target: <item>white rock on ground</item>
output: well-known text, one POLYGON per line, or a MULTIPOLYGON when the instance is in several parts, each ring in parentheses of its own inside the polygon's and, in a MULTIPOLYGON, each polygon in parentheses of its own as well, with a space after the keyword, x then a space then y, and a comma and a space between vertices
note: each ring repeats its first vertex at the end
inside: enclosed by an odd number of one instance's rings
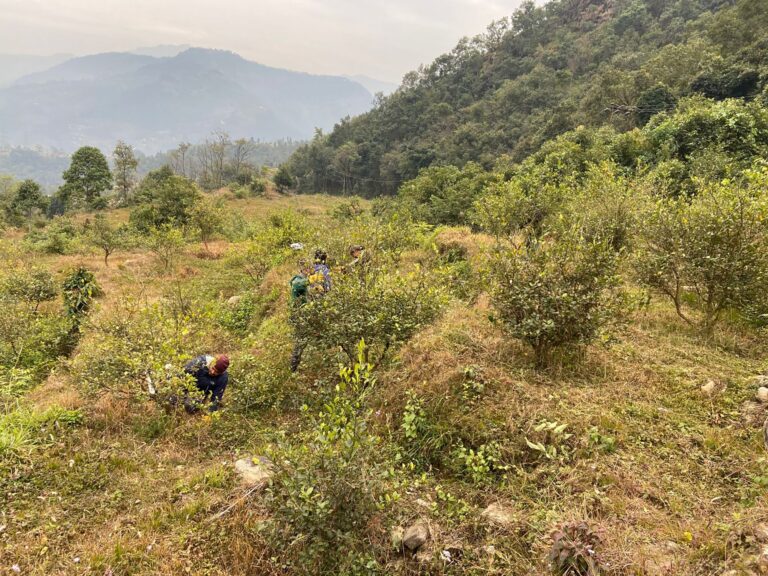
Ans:
POLYGON ((420 520, 407 529, 403 537, 403 545, 411 551, 417 551, 422 545, 426 543, 430 536, 430 531, 426 521, 420 520))
POLYGON ((273 472, 271 463, 266 457, 253 457, 240 459, 235 462, 235 469, 240 476, 243 484, 250 486, 255 486, 261 484, 266 485, 268 481, 273 477, 273 472))
POLYGON ((711 395, 715 392, 717 387, 716 383, 713 380, 709 380, 707 383, 702 386, 701 387, 701 391, 706 395, 711 395))
POLYGON ((227 300, 227 304, 231 306, 237 305, 242 299, 242 296, 238 295, 236 295, 231 297, 227 300))
POLYGON ((753 531, 755 537, 760 543, 768 544, 768 523, 763 523, 756 525, 753 531))
POLYGON ((514 511, 507 507, 499 503, 492 503, 481 512, 481 517, 491 523, 503 527, 512 527, 516 522, 516 517, 514 511))
POLYGON ((757 391, 756 398, 762 403, 768 403, 768 387, 765 386, 761 386, 757 391))
POLYGON ((759 375, 754 377, 754 384, 759 387, 768 387, 768 375, 759 375))
POLYGON ((757 558, 757 566, 760 574, 768 574, 768 546, 764 546, 757 558))

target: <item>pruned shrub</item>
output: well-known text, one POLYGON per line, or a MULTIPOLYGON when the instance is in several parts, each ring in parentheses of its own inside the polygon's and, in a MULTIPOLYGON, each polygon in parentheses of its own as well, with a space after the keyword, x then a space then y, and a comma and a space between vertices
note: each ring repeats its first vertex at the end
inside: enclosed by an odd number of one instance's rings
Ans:
POLYGON ((179 307, 166 301, 151 303, 128 297, 120 300, 110 311, 90 320, 87 331, 71 364, 71 372, 83 391, 90 395, 111 393, 130 398, 146 398, 150 395, 160 399, 169 397, 186 389, 187 383, 181 369, 185 360, 204 349, 204 343, 200 340, 205 328, 212 323, 208 311, 192 304, 179 307))
POLYGON ((616 274, 616 255, 607 242, 588 242, 578 238, 568 237, 555 242, 547 240, 514 247, 499 252, 494 260, 490 277, 493 284, 491 294, 496 313, 494 317, 510 335, 524 341, 533 348, 537 366, 546 365, 554 348, 589 344, 612 317, 615 308, 618 280, 616 274))
POLYGON ((435 284, 430 276, 421 272, 405 275, 376 262, 369 263, 347 273, 334 276, 332 289, 327 293, 311 299, 303 305, 296 304, 291 315, 291 320, 297 339, 317 349, 325 351, 336 347, 342 350, 351 364, 355 361, 357 343, 364 339, 368 345, 366 349, 366 360, 377 366, 385 359, 392 348, 408 339, 420 328, 436 317, 444 300, 442 287, 435 284))
POLYGON ((365 361, 365 347, 361 344, 353 367, 341 369, 339 382, 332 397, 317 415, 307 417, 311 426, 307 432, 289 442, 283 441, 274 455, 277 472, 268 493, 268 505, 272 513, 269 526, 282 560, 299 574, 341 574, 374 573, 378 566, 365 543, 370 539, 371 520, 399 497, 397 477, 387 462, 383 441, 370 430, 371 411, 365 406, 366 393, 375 386, 372 374, 372 366, 365 361))
POLYGON ((659 199, 644 217, 642 245, 635 262, 635 268, 640 280, 668 298, 674 305, 678 315, 687 323, 698 327, 705 333, 711 333, 726 311, 733 310, 747 314, 764 294, 768 279, 768 201, 764 193, 768 172, 752 174, 750 185, 743 188, 731 182, 709 183, 699 182, 693 198, 659 199))

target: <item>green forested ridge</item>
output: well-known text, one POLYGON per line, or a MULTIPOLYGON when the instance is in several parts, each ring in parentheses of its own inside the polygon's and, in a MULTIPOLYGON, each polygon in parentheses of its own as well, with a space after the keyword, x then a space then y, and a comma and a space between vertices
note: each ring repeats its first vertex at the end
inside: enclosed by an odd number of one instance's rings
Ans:
POLYGON ((460 41, 454 50, 406 76, 399 91, 378 101, 374 109, 363 115, 341 121, 329 135, 318 133, 311 143, 299 149, 288 164, 301 192, 361 193, 370 196, 395 193, 401 183, 416 176, 421 168, 436 164, 463 165, 472 160, 489 169, 502 154, 518 162, 539 149, 544 142, 579 126, 596 127, 607 126, 621 132, 644 126, 654 114, 674 109, 680 99, 698 94, 714 100, 737 98, 765 102, 768 5, 760 0, 725 1, 721 0, 557 0, 539 8, 527 2, 509 21, 494 22, 483 35, 460 41))

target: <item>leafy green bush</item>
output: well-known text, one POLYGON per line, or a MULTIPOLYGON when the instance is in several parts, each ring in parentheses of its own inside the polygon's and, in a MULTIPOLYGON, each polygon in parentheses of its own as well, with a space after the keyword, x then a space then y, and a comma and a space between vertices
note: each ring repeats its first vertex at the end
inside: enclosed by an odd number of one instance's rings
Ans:
POLYGON ((81 318, 89 312, 94 299, 103 293, 96 280, 95 276, 92 272, 81 266, 73 269, 67 272, 62 284, 62 291, 65 309, 68 316, 72 318, 81 318))
POLYGON ((768 197, 765 192, 768 181, 768 171, 750 173, 750 183, 744 188, 732 182, 710 183, 698 182, 694 198, 659 199, 644 218, 642 246, 635 261, 635 268, 640 279, 672 301, 679 316, 689 324, 696 325, 709 334, 725 312, 730 309, 745 312, 764 295, 768 276, 768 197))
POLYGON ((502 463, 501 446, 496 442, 481 445, 476 449, 466 447, 460 443, 453 451, 453 468, 462 476, 470 480, 475 484, 487 484, 497 475, 506 471, 510 467, 502 463))
POLYGON ((376 513, 399 498, 398 483, 395 474, 386 463, 383 442, 370 431, 371 412, 365 405, 366 392, 375 386, 370 366, 365 360, 364 345, 360 345, 354 367, 340 369, 340 380, 333 397, 316 417, 310 419, 311 429, 290 443, 283 442, 274 457, 277 473, 268 492, 268 503, 272 513, 270 524, 279 552, 290 567, 301 574, 343 574, 374 573, 378 566, 365 543, 371 520, 376 513))
POLYGON ((475 163, 469 163, 462 169, 451 166, 435 166, 422 170, 416 178, 403 184, 398 194, 402 207, 416 219, 433 224, 461 225, 469 223, 472 204, 482 191, 495 176, 483 170, 481 166, 475 163))
POLYGON ((616 276, 616 255, 606 242, 589 242, 572 237, 553 242, 548 240, 500 251, 493 262, 490 278, 493 283, 491 294, 497 317, 503 327, 511 336, 521 339, 533 348, 538 367, 546 364, 554 348, 590 343, 612 316, 615 302, 615 288, 619 282, 616 276))
POLYGON ((202 196, 197 201, 190 209, 188 215, 190 224, 193 229, 207 248, 209 241, 217 234, 224 232, 225 216, 225 208, 222 200, 213 198, 208 196, 202 196))
POLYGON ((75 250, 78 236, 78 231, 74 223, 68 218, 59 216, 53 219, 45 228, 38 230, 34 230, 25 236, 25 242, 32 250, 48 254, 68 254, 75 250))
POLYGON ((67 335, 72 326, 70 320, 63 315, 60 308, 42 304, 58 297, 58 291, 51 275, 45 270, 17 261, 13 269, 0 277, 0 304, 5 312, 0 318, 0 370, 4 369, 9 379, 8 386, 13 387, 16 376, 29 371, 34 381, 63 353, 67 335))
POLYGON ((96 214, 93 223, 88 231, 88 241, 95 247, 101 250, 104 255, 104 263, 107 267, 109 256, 117 250, 128 248, 132 243, 133 239, 129 227, 125 225, 115 226, 102 214, 96 214))
POLYGON ((404 275, 386 265, 372 261, 366 265, 346 274, 334 275, 332 288, 329 292, 302 305, 296 304, 291 315, 291 322, 299 340, 323 351, 337 347, 344 351, 351 365, 355 360, 357 342, 364 339, 368 345, 366 359, 378 366, 386 357, 391 348, 407 340, 420 328, 436 317, 444 300, 442 287, 434 284, 432 277, 422 272, 404 275))
POLYGON ((87 394, 94 395, 109 392, 132 398, 146 398, 149 392, 147 377, 152 381, 157 397, 161 399, 187 389, 188 383, 181 370, 183 362, 205 347, 204 328, 213 324, 210 311, 193 305, 180 307, 166 300, 152 304, 128 297, 121 299, 111 310, 91 319, 79 346, 78 353, 71 362, 71 371, 75 380, 87 394))
POLYGON ((230 376, 232 380, 231 393, 228 389, 227 394, 231 394, 231 404, 234 409, 247 414, 266 409, 281 407, 286 400, 299 398, 304 390, 297 390, 291 381, 288 366, 279 356, 266 354, 258 356, 247 354, 241 354, 234 358, 230 372, 230 376))
POLYGON ((598 165, 593 165, 589 168, 583 185, 568 197, 565 203, 564 209, 551 224, 552 228, 563 231, 567 235, 576 229, 581 237, 590 242, 606 242, 617 252, 631 247, 640 205, 644 200, 644 196, 635 193, 628 179, 622 175, 614 163, 605 162, 598 165))
POLYGON ((170 270, 175 266, 176 262, 184 247, 185 243, 184 235, 181 230, 170 225, 166 224, 158 228, 150 228, 146 240, 147 246, 154 255, 161 268, 166 271, 170 270))
POLYGON ((135 195, 137 206, 130 214, 130 223, 140 231, 145 233, 154 228, 164 226, 184 226, 189 222, 193 208, 202 195, 196 185, 191 181, 181 176, 174 174, 170 168, 165 167, 149 173, 140 184, 135 195))
POLYGON ((358 198, 352 198, 351 200, 339 203, 330 212, 331 216, 336 220, 342 222, 353 220, 363 214, 364 210, 358 198))

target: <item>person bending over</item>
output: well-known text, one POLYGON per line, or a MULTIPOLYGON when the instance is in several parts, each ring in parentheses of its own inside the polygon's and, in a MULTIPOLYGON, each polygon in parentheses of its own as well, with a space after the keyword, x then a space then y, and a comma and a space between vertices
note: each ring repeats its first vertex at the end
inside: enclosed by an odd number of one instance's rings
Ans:
MULTIPOLYGON (((196 387, 203 393, 203 400, 210 402, 209 411, 213 412, 219 409, 225 389, 228 383, 229 376, 227 371, 230 363, 229 357, 223 354, 218 356, 202 355, 192 359, 184 366, 184 371, 194 379, 196 387)), ((187 410, 192 412, 197 409, 196 403, 188 401, 184 403, 187 410)))

